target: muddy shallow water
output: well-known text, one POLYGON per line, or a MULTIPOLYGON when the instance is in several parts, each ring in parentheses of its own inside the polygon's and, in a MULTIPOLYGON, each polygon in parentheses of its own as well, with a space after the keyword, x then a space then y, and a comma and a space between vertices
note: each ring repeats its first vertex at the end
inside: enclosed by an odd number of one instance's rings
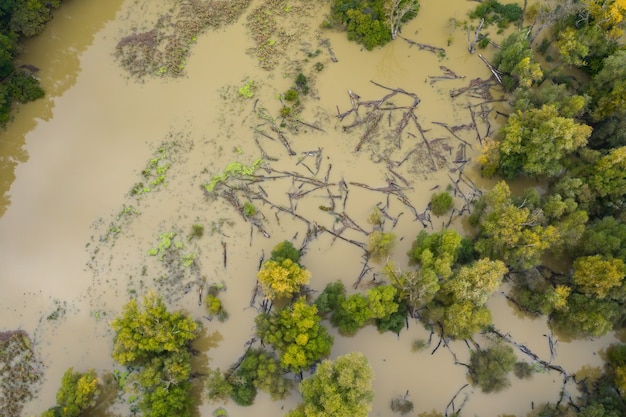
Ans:
MULTIPOLYGON (((256 58, 245 51, 255 47, 246 26, 246 15, 262 3, 256 0, 234 25, 200 35, 186 64, 186 76, 176 79, 148 78, 138 82, 121 69, 113 56, 117 41, 157 16, 138 15, 145 5, 139 1, 68 0, 41 37, 28 43, 22 60, 40 67, 47 98, 21 107, 1 139, 0 264, 2 329, 23 329, 33 336, 36 350, 45 364, 44 379, 35 400, 27 405, 23 415, 37 415, 53 404, 63 371, 72 366, 77 370, 112 368, 109 322, 132 296, 156 287, 175 308, 182 308, 205 323, 205 330, 194 347, 207 353, 198 366, 228 368, 243 352, 243 344, 252 337, 256 309, 250 306, 260 257, 283 239, 302 245, 312 225, 275 207, 289 208, 302 217, 348 240, 322 232, 306 246, 303 262, 312 273, 311 288, 319 292, 328 282, 341 279, 350 287, 363 271, 363 249, 351 242, 367 242, 368 214, 379 203, 398 223, 387 220, 384 227, 399 237, 392 259, 399 268, 408 268, 406 253, 423 224, 414 215, 424 213, 434 186, 444 188, 458 177, 458 153, 465 142, 466 174, 481 188, 491 184, 478 178, 472 158, 479 152, 479 138, 494 132, 499 122, 493 111, 473 128, 456 130, 454 135, 442 125, 458 126, 472 122, 468 106, 485 100, 464 94, 450 100, 449 90, 468 86, 471 79, 491 76, 477 56, 467 53, 465 32, 450 29, 448 18, 463 19, 473 2, 450 0, 444 8, 425 0, 418 17, 403 29, 402 35, 410 40, 447 49, 444 58, 400 39, 371 53, 346 40, 345 34, 318 29, 326 10, 304 8, 287 29, 298 33, 272 72, 260 69, 256 58), (260 171, 297 173, 309 182, 282 177, 260 183, 272 205, 254 198, 265 234, 241 217, 224 198, 203 195, 201 187, 233 161, 252 164, 263 152, 272 159, 260 171), (414 112, 431 148, 427 149, 415 122, 395 134, 406 110, 389 111, 357 152, 356 147, 368 131, 365 124, 345 129, 357 120, 352 113, 341 121, 335 116, 352 108, 348 89, 365 101, 380 100, 391 90, 401 88, 421 99, 414 112), (146 255, 161 233, 175 230, 183 241, 194 223, 205 225, 205 236, 185 246, 198 257, 199 275, 186 271, 175 281, 157 258, 146 255), (309 76, 312 92, 304 98, 301 120, 317 128, 297 124, 298 133, 284 129, 292 154, 273 133, 270 121, 259 116, 260 108, 276 119, 281 105, 277 97, 292 85, 299 70, 309 76), (231 317, 224 323, 204 320, 204 308, 198 305, 198 288, 205 283, 222 282, 228 287, 222 298, 231 317), (129 192, 150 159, 158 157, 162 146, 170 164, 165 184, 135 198, 129 192), (244 100, 236 91, 249 79, 256 83, 255 97, 244 100), (375 190, 399 183, 406 200, 375 190), (443 73, 442 65, 465 78, 431 81, 443 73), (340 231, 342 218, 335 213, 348 215, 359 227, 340 231), (323 181, 329 185, 313 191, 310 180, 323 181), (392 173, 384 160, 403 161, 392 173), (319 210, 334 203, 336 213, 319 210), (339 62, 331 61, 329 45, 339 62), (222 259, 225 244, 228 261, 222 259), (306 55, 319 49, 319 56, 306 55)), ((453 396, 467 381, 464 366, 455 365, 451 350, 464 362, 470 356, 465 342, 452 342, 449 349, 411 351, 412 341, 430 336, 420 323, 413 323, 397 337, 368 327, 349 339, 335 334, 332 358, 357 349, 367 355, 375 373, 373 416, 390 416, 389 400, 408 391, 417 411, 444 410, 453 396)), ((558 400, 563 380, 557 373, 540 373, 525 381, 514 379, 506 392, 488 395, 467 386, 456 399, 455 406, 463 405, 463 415, 526 414, 534 404, 558 400)), ((490 301, 495 326, 546 360, 550 360, 545 320, 521 317, 499 292, 490 301)), ((611 335, 594 341, 559 341, 553 362, 574 373, 584 365, 601 366, 600 351, 615 339, 611 335)), ((276 403, 260 392, 252 409, 226 404, 230 416, 281 415, 297 403, 297 394, 276 403)), ((383 265, 372 261, 361 283, 369 282, 383 265)), ((390 99, 395 106, 411 106, 411 96, 399 94, 390 99)), ((449 219, 433 217, 425 226, 438 231, 449 219)), ((209 415, 219 405, 202 403, 199 415, 209 415)), ((472 190, 462 181, 458 191, 469 194, 472 190)), ((463 230, 463 222, 454 219, 451 226, 463 230)), ((457 196, 457 210, 466 202, 457 196)), ((493 99, 502 95, 494 88, 493 99)))

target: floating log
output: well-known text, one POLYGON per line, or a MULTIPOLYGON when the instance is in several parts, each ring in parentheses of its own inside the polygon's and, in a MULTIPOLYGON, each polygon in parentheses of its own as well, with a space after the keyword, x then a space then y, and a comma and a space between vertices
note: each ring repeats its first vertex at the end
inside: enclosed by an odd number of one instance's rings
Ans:
MULTIPOLYGON (((371 120, 366 130, 361 137, 359 142, 355 148, 355 152, 359 152, 364 143, 377 128, 379 123, 382 118, 382 114, 378 114, 371 118, 371 120)), ((367 119, 370 119, 369 114, 367 119)), ((370 115, 374 113, 372 112, 370 115)))
POLYGON ((221 244, 222 244, 223 252, 223 265, 225 269, 227 266, 227 246, 226 242, 222 241, 221 244))
POLYGON ((433 46, 416 42, 406 38, 402 36, 398 36, 405 41, 410 44, 409 49, 412 45, 417 47, 421 50, 425 50, 434 53, 438 55, 443 54, 445 54, 445 49, 443 48, 433 46))
POLYGON ((439 81, 445 80, 456 79, 462 79, 466 77, 464 76, 460 76, 448 68, 444 66, 439 66, 440 69, 444 72, 444 76, 428 76, 431 85, 439 81))
POLYGON ((413 118, 415 124, 419 131, 423 141, 426 147, 431 160, 432 166, 431 170, 436 172, 437 168, 437 165, 435 160, 429 143, 425 135, 425 131, 422 127, 418 121, 416 116, 413 114, 412 118, 413 118))

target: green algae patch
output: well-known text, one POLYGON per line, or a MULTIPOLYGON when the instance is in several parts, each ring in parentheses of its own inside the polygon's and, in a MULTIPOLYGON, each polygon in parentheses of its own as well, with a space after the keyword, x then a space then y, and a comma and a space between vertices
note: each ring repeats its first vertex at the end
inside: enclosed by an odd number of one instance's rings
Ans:
POLYGON ((205 188, 209 193, 213 192, 216 185, 225 181, 232 177, 246 179, 252 177, 261 164, 264 162, 264 158, 259 158, 252 164, 248 166, 239 162, 233 162, 229 163, 221 174, 213 176, 209 182, 210 183, 204 185, 205 188))

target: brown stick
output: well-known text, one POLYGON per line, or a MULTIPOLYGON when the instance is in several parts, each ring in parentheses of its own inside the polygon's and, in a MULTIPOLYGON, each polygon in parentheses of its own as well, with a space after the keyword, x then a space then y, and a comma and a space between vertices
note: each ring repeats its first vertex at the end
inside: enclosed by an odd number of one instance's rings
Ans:
MULTIPOLYGON (((359 152, 364 143, 369 137, 377 128, 379 123, 382 118, 382 114, 378 114, 371 119, 374 119, 370 122, 368 127, 361 137, 360 140, 355 149, 355 152, 359 152)), ((370 118, 368 114, 368 119, 370 118)))
POLYGON ((409 47, 413 46, 417 46, 420 50, 426 50, 433 53, 438 54, 445 54, 445 50, 444 48, 436 47, 429 45, 416 42, 408 39, 401 36, 398 36, 402 39, 403 39, 411 45, 409 47))
POLYGON ((502 84, 502 79, 500 74, 498 70, 489 63, 486 58, 485 58, 480 54, 478 54, 479 57, 485 64, 495 77, 500 84, 502 84))

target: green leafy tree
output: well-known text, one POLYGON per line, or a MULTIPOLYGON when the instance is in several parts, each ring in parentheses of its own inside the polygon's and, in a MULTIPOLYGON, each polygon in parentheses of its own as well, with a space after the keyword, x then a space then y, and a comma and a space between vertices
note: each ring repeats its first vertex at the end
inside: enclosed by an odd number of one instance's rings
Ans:
POLYGON ((398 290, 398 296, 408 308, 412 315, 418 309, 432 301, 439 290, 440 286, 437 276, 432 269, 419 268, 415 270, 407 272, 396 270, 392 264, 388 263, 384 271, 387 276, 398 290))
POLYGON ((191 385, 189 381, 191 374, 191 355, 186 349, 154 357, 137 370, 138 374, 136 376, 140 391, 142 395, 140 406, 146 416, 153 417, 164 417, 173 415, 182 416, 190 416, 192 400, 190 395, 191 385))
POLYGON ((366 417, 370 410, 370 404, 373 398, 372 382, 373 374, 366 357, 357 351, 339 357, 333 362, 326 360, 319 365, 315 373, 301 383, 300 388, 304 402, 286 415, 288 417, 366 417))
POLYGON ((225 374, 221 372, 219 368, 215 369, 210 369, 205 381, 205 385, 209 400, 214 401, 224 401, 231 397, 233 390, 233 386, 228 381, 225 374))
POLYGON ((528 88, 535 82, 541 80, 543 76, 540 65, 532 61, 532 51, 530 47, 530 43, 527 32, 515 32, 508 36, 502 43, 501 48, 494 57, 494 66, 501 72, 507 74, 503 81, 506 88, 512 91, 517 86, 528 88))
POLYGON ((169 312, 160 296, 151 291, 144 298, 140 307, 135 298, 125 305, 122 314, 113 320, 112 327, 116 332, 114 340, 113 357, 120 364, 132 367, 134 388, 141 396, 139 406, 145 417, 162 417, 174 415, 181 417, 189 417, 191 413, 191 385, 189 381, 191 370, 191 356, 188 349, 189 344, 198 334, 198 324, 187 316, 179 312, 169 312))
POLYGON ((169 313, 163 301, 155 292, 150 292, 144 297, 141 307, 135 298, 125 305, 122 315, 113 320, 111 328, 116 332, 113 349, 113 358, 122 365, 136 365, 146 361, 157 355, 179 352, 186 349, 188 343, 197 336, 198 324, 190 318, 179 312, 169 313))
POLYGON ((265 262, 257 275, 260 284, 264 292, 268 298, 272 299, 289 297, 299 292, 302 286, 308 284, 311 275, 310 272, 288 257, 279 262, 271 259, 265 262))
POLYGON ((96 373, 93 369, 84 373, 74 372, 73 368, 68 368, 63 376, 61 386, 56 395, 57 402, 57 406, 50 409, 43 414, 42 417, 52 416, 77 417, 83 414, 83 412, 94 406, 100 393, 100 381, 97 377, 96 373))
POLYGON ((143 411, 143 415, 147 417, 170 417, 174 415, 181 417, 191 417, 191 404, 190 391, 191 387, 189 382, 185 382, 170 386, 160 385, 153 390, 144 393, 144 398, 141 407, 143 411))
MULTIPOLYGON (((397 329, 397 321, 400 316, 396 315, 393 320, 391 316, 399 311, 399 307, 398 292, 397 288, 391 285, 382 285, 369 290, 365 295, 357 293, 346 297, 342 295, 339 299, 329 321, 338 328, 341 333, 347 335, 353 335, 360 329, 374 320, 379 320, 381 330, 392 329, 397 329)), ((400 312, 401 317, 405 317, 406 313, 400 312)))
POLYGON ((502 131, 502 139, 499 145, 499 161, 498 170, 510 179, 523 172, 531 176, 544 175, 556 176, 564 169, 563 162, 564 158, 581 147, 585 146, 592 130, 588 125, 576 123, 574 119, 560 116, 555 106, 546 104, 539 108, 532 108, 524 112, 518 111, 510 115, 502 131))
POLYGON ((594 295, 600 298, 606 297, 612 289, 621 285, 626 273, 626 266, 621 259, 608 258, 598 255, 592 256, 580 257, 575 260, 574 265, 574 272, 572 277, 574 282, 583 293, 594 295))
POLYGON ((517 360, 513 349, 508 345, 501 343, 495 343, 486 349, 472 352, 470 363, 469 374, 474 385, 478 385, 482 391, 487 393, 501 391, 510 385, 508 374, 512 371, 517 360))
POLYGON ((14 0, 9 25, 12 31, 23 34, 28 37, 41 33, 46 24, 51 18, 51 9, 60 7, 61 0, 53 0, 49 1, 39 0, 14 0))
POLYGON ((373 315, 371 311, 367 297, 361 294, 357 293, 345 297, 339 304, 337 308, 332 314, 330 318, 331 323, 339 329, 340 333, 347 335, 353 335, 373 319, 373 315))
POLYGON ((626 112, 626 51, 621 50, 604 59, 602 68, 592 79, 589 88, 589 93, 592 98, 592 116, 595 121, 599 121, 614 115, 623 116, 626 112))
POLYGON ((521 308, 528 312, 541 315, 550 315, 555 311, 567 309, 567 299, 571 292, 570 286, 560 284, 555 286, 542 278, 537 281, 530 279, 521 283, 517 282, 513 292, 513 296, 521 308), (532 282, 532 286, 528 285, 528 281, 532 282))
POLYGON ((626 261, 626 225, 613 217, 608 216, 601 219, 597 219, 588 226, 579 242, 578 252, 582 255, 594 255, 601 254, 607 256, 611 256, 626 261))
POLYGON ((440 232, 429 234, 422 230, 418 235, 408 256, 415 262, 418 263, 423 270, 430 269, 436 274, 438 278, 445 279, 449 278, 452 274, 452 269, 457 260, 458 255, 462 245, 462 238, 456 230, 446 229, 440 232))
POLYGON ((303 297, 292 304, 272 314, 262 313, 255 319, 257 327, 257 334, 263 341, 271 344, 278 352, 281 366, 294 372, 300 372, 307 369, 316 362, 329 355, 333 341, 333 337, 327 333, 326 328, 320 323, 321 319, 317 314, 317 307, 313 305, 308 305, 303 297))
POLYGON ((291 242, 287 241, 284 241, 277 244, 273 249, 271 253, 271 259, 275 262, 280 263, 286 259, 290 259, 293 263, 297 263, 299 260, 301 255, 299 250, 295 248, 291 242))
POLYGON ((385 232, 378 230, 376 230, 370 233, 368 242, 367 249, 373 259, 378 260, 382 259, 389 256, 395 244, 396 234, 389 232, 385 232))
POLYGON ((540 108, 544 105, 549 104, 555 107, 558 113, 562 117, 571 118, 581 116, 586 110, 588 105, 589 97, 585 95, 578 95, 565 84, 555 84, 547 81, 538 86, 529 88, 518 88, 513 93, 514 110, 524 112, 532 108, 540 108))
POLYGON ((342 281, 337 281, 327 284, 323 291, 316 299, 314 303, 318 309, 318 313, 322 315, 332 312, 337 309, 346 296, 346 288, 342 281))
POLYGON ((239 364, 235 372, 229 376, 227 380, 218 376, 213 381, 212 386, 214 395, 220 392, 223 394, 229 393, 230 397, 238 404, 244 406, 252 405, 257 394, 257 389, 262 389, 271 395, 272 399, 282 399, 287 395, 292 386, 292 381, 283 377, 284 371, 279 362, 273 354, 261 349, 250 349, 246 353, 243 359, 239 364), (225 383, 230 385, 230 389, 219 389, 225 383))
POLYGON ((620 317, 620 309, 619 304, 609 299, 599 299, 595 297, 583 294, 573 293, 568 297, 566 308, 555 312, 552 317, 555 326, 570 335, 577 338, 592 337, 602 336, 612 330, 616 322, 620 317))
POLYGON ((521 269, 528 269, 539 264, 541 255, 559 240, 558 231, 554 226, 545 226, 542 222, 541 213, 524 206, 524 203, 518 205, 514 204, 508 185, 504 182, 500 182, 491 190, 483 195, 476 204, 476 208, 469 221, 478 226, 478 236, 475 246, 476 250, 483 256, 504 261, 508 265, 521 269))
POLYGON ((469 301, 460 301, 444 308, 442 324, 444 334, 455 339, 467 339, 472 337, 476 333, 483 330, 492 323, 492 318, 490 310, 483 306, 477 305, 469 301))
POLYGON ((568 27, 558 33, 557 46, 562 62, 568 64, 580 67, 586 65, 585 58, 589 53, 589 46, 587 45, 579 38, 580 32, 571 27, 568 27))
POLYGON ((626 146, 613 149, 607 154, 597 160, 592 169, 592 173, 587 179, 590 188, 601 197, 605 198, 617 205, 624 206, 623 197, 626 193, 626 146))
POLYGON ((454 205, 453 199, 451 195, 447 192, 443 192, 441 193, 435 193, 431 196, 430 203, 433 214, 437 216, 441 216, 445 214, 451 210, 454 205))
POLYGON ((461 267, 455 275, 443 285, 441 291, 451 298, 451 303, 461 302, 465 300, 477 305, 482 305, 486 304, 488 297, 500 286, 503 276, 507 272, 507 268, 502 261, 493 261, 487 258, 483 258, 471 264, 461 267))
POLYGON ((393 285, 382 285, 371 289, 367 293, 367 299, 372 318, 385 320, 398 310, 398 305, 396 298, 398 291, 393 285))

